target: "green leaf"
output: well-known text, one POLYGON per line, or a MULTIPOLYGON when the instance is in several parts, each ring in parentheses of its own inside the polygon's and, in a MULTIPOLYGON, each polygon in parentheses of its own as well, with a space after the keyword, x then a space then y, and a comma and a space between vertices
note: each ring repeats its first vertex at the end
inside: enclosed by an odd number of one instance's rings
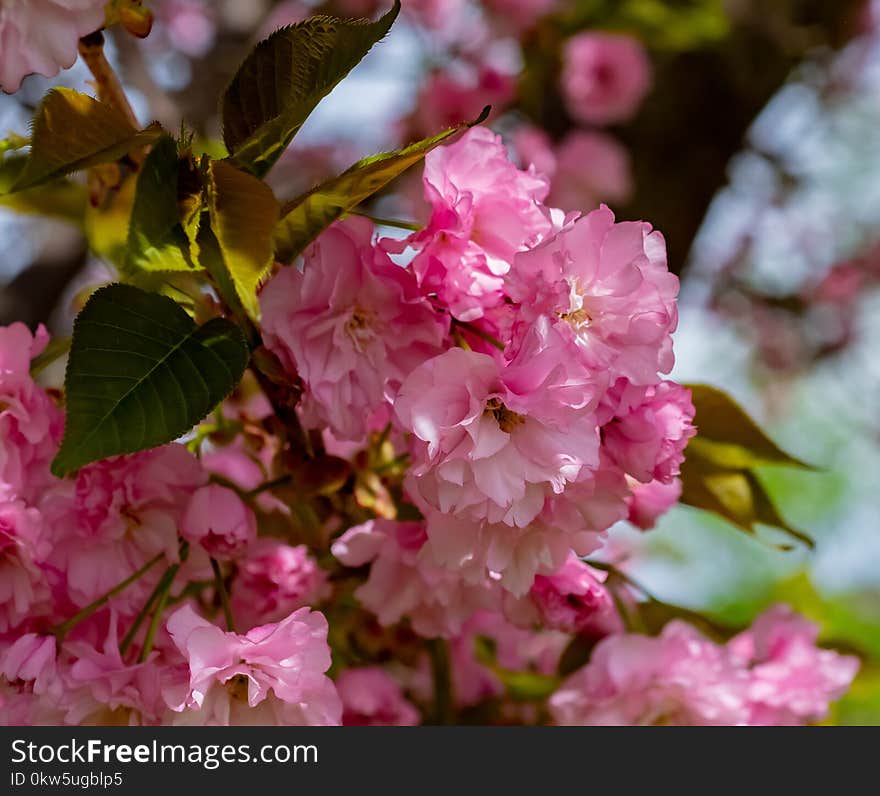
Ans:
POLYGON ((398 151, 379 154, 359 161, 343 173, 284 205, 275 233, 276 260, 283 263, 289 263, 330 224, 380 190, 410 167, 423 159, 426 154, 461 131, 484 121, 490 109, 486 107, 480 116, 472 122, 448 129, 432 137, 414 143, 398 151))
POLYGON ((761 464, 774 464, 811 469, 809 465, 780 449, 730 396, 718 389, 709 385, 686 385, 691 391, 696 412, 695 421, 699 436, 690 443, 689 450, 698 449, 704 458, 724 467, 746 468, 761 464))
POLYGON ((139 132, 113 106, 68 88, 56 88, 48 93, 39 107, 34 121, 29 158, 12 189, 17 192, 71 173, 101 164, 115 162, 133 150, 150 145, 161 133, 161 127, 156 123, 139 132))
POLYGON ((131 269, 170 271, 191 271, 196 267, 190 255, 190 244, 181 222, 181 214, 178 202, 178 182, 179 160, 176 142, 170 135, 163 135, 157 142, 146 159, 139 175, 128 232, 127 247, 127 266, 131 269))
POLYGON ((214 318, 200 327, 171 299, 127 285, 112 284, 94 293, 76 320, 66 376, 67 419, 62 447, 52 464, 52 472, 60 477, 86 464, 113 455, 130 453, 169 443, 191 429, 235 388, 248 362, 248 348, 240 328, 224 318, 214 318))
POLYGON ((376 22, 365 20, 343 20, 325 16, 315 16, 294 25, 280 29, 259 44, 248 56, 233 78, 223 97, 221 110, 224 143, 238 164, 261 177, 272 167, 314 108, 363 58, 376 43, 386 35, 400 10, 400 0, 395 0, 394 7, 376 22))
POLYGON ((682 492, 680 499, 682 503, 709 511, 722 517, 746 532, 754 534, 759 523, 780 529, 809 547, 815 546, 811 538, 788 523, 779 512, 772 499, 756 476, 751 470, 722 467, 703 457, 699 448, 688 447, 686 459, 681 468, 682 492))
POLYGON ((69 222, 82 228, 88 200, 86 186, 69 180, 65 180, 49 185, 42 185, 16 193, 5 194, 0 191, 0 205, 17 213, 50 217, 69 222))
POLYGON ((259 179, 235 167, 228 161, 211 161, 208 170, 208 190, 211 225, 220 247, 226 267, 243 306, 250 316, 256 319, 260 313, 255 291, 273 263, 273 235, 279 213, 278 204, 271 189, 259 179))

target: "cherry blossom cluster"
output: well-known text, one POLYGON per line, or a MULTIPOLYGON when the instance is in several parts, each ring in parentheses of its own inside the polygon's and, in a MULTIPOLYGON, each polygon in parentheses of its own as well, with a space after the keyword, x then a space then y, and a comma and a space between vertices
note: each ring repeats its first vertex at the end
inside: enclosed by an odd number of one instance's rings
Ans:
POLYGON ((278 437, 274 409, 260 392, 232 396, 212 427, 204 426, 188 441, 88 465, 64 480, 49 474, 65 421, 59 395, 34 383, 28 369, 49 338, 18 323, 0 330, 0 714, 6 724, 413 724, 437 719, 436 655, 445 649, 450 709, 486 722, 620 723, 787 724, 820 720, 856 674, 857 659, 817 648, 815 627, 779 606, 724 644, 677 620, 655 637, 628 632, 626 604, 638 596, 583 558, 600 550, 607 527, 627 517, 645 527, 676 498, 676 477, 693 425, 689 392, 661 376, 671 368, 677 280, 666 269, 663 238, 645 223, 619 223, 605 207, 582 216, 545 207, 548 181, 533 170, 519 171, 494 133, 478 128, 428 156, 423 177, 431 221, 402 241, 377 237, 368 219, 352 218, 333 226, 307 250, 300 266, 279 270, 261 293, 263 342, 302 393, 296 420, 316 447, 311 470, 343 463, 343 475, 305 486, 289 445, 278 437), (596 645, 588 661, 563 679, 556 673, 574 638, 596 645), (515 673, 535 679, 545 691, 532 699, 510 698, 522 686, 515 673))

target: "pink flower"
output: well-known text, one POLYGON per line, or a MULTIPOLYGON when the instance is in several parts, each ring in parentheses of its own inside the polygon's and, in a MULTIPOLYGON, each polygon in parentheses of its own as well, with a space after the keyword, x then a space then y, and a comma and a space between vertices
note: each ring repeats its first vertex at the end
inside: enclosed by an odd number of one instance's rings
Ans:
POLYGON ((481 611, 466 624, 461 635, 451 642, 453 692, 458 703, 464 706, 472 705, 486 698, 503 694, 506 690, 497 675, 478 652, 478 645, 493 658, 492 663, 509 672, 534 672, 545 675, 555 674, 560 656, 570 639, 566 634, 550 630, 535 632, 517 627, 498 612, 481 611))
POLYGON ((214 43, 216 32, 215 12, 206 0, 165 0, 158 7, 158 20, 164 28, 170 42, 174 48, 194 58, 202 57, 206 55, 214 43))
POLYGON ((234 490, 215 484, 208 484, 194 492, 182 516, 180 532, 189 541, 201 545, 212 557, 222 559, 233 557, 243 552, 247 545, 257 538, 257 523, 253 510, 245 504, 234 490))
POLYGON ((0 502, 0 632, 5 632, 18 626, 47 601, 50 595, 45 573, 40 566, 51 550, 43 530, 42 517, 36 509, 28 507, 21 501, 0 502))
POLYGON ((417 709, 404 697, 398 684, 381 667, 371 666, 345 670, 336 678, 336 685, 343 707, 342 723, 346 726, 414 726, 420 724, 420 715, 417 709))
MULTIPOLYGON (((171 563, 179 561, 178 528, 191 494, 205 482, 206 475, 195 458, 182 445, 172 444, 151 450, 94 463, 82 468, 74 481, 61 481, 41 505, 51 537, 53 548, 49 561, 66 579, 68 596, 76 605, 83 606, 103 595, 160 553, 171 563)), ((116 610, 137 612, 161 575, 162 567, 158 566, 113 600, 116 610)), ((207 564, 206 556, 193 549, 184 574, 197 574, 195 567, 207 564)))
POLYGON ((497 592, 486 579, 470 583, 456 573, 438 566, 420 554, 427 538, 423 524, 416 522, 399 522, 379 519, 351 528, 332 545, 332 553, 346 566, 357 567, 372 562, 369 577, 354 593, 363 606, 376 614, 381 625, 393 625, 408 616, 416 633, 427 638, 455 635, 476 610, 497 605, 497 592))
POLYGON ((514 135, 514 143, 521 160, 547 176, 551 182, 551 189, 546 201, 548 205, 568 211, 589 211, 605 201, 613 204, 626 202, 632 194, 633 182, 628 152, 611 137, 600 132, 577 130, 571 131, 555 148, 546 132, 538 128, 525 127, 514 135))
POLYGON ((174 723, 232 724, 339 725, 341 717, 341 704, 334 685, 325 674, 331 662, 327 638, 327 622, 320 613, 299 609, 278 623, 257 627, 242 635, 224 631, 197 615, 190 605, 186 605, 167 618, 166 627, 174 644, 189 664, 188 683, 180 694, 173 688, 166 690, 166 700, 172 710, 179 713, 174 723))
POLYGON ((597 645, 588 664, 569 677, 548 701, 555 723, 563 725, 733 725, 746 723, 748 716, 748 677, 745 671, 735 665, 722 647, 713 643, 688 624, 677 620, 667 624, 659 637, 625 634, 609 636, 597 645))
POLYGON ((30 361, 44 349, 49 339, 42 325, 34 336, 23 323, 15 323, 7 327, 0 327, 0 500, 18 498, 34 502, 54 480, 49 472, 49 464, 57 449, 63 426, 62 414, 45 392, 34 383, 29 374, 30 361))
POLYGON ((604 33, 584 32, 575 35, 566 42, 563 53, 563 67, 561 81, 563 96, 569 112, 576 120, 587 123, 608 124, 627 121, 636 113, 649 89, 651 82, 651 66, 643 47, 638 41, 629 36, 604 33))
POLYGON ((65 653, 74 659, 63 673, 64 693, 60 703, 66 711, 65 723, 72 725, 141 725, 157 723, 165 710, 161 690, 161 671, 155 659, 155 652, 143 663, 127 664, 120 655, 116 613, 111 610, 104 641, 100 648, 86 641, 73 641, 65 644, 65 653))
POLYGON ((369 419, 374 418, 382 425, 381 413, 387 414, 387 401, 411 370, 441 349, 447 327, 419 292, 412 275, 392 263, 388 256, 371 244, 372 225, 364 219, 352 218, 327 230, 306 252, 303 273, 294 268, 283 269, 261 292, 264 341, 291 371, 298 373, 307 387, 302 413, 307 427, 329 426, 337 438, 356 440, 367 434, 369 419))
POLYGON ((537 575, 529 593, 531 600, 535 605, 543 622, 547 627, 565 632, 593 635, 603 635, 603 627, 613 626, 615 611, 611 595, 602 584, 607 574, 591 567, 575 556, 570 554, 563 566, 551 575, 537 575))
POLYGON ((483 0, 483 5, 496 15, 501 24, 511 27, 514 31, 523 32, 529 31, 541 17, 553 11, 555 4, 555 0, 483 0))
POLYGON ((28 633, 17 637, 14 642, 0 652, 0 674, 10 683, 21 681, 29 684, 29 688, 32 693, 57 698, 60 692, 57 676, 57 653, 55 637, 28 633))
POLYGON ((858 670, 860 661, 855 657, 816 647, 819 630, 817 626, 792 612, 788 606, 776 605, 756 619, 751 628, 731 640, 728 646, 734 658, 748 670, 750 679, 748 693, 750 709, 749 725, 794 725, 825 719, 831 703, 845 694, 858 670))
POLYGON ((539 514, 548 495, 561 494, 567 484, 577 479, 582 469, 598 466, 598 434, 594 414, 583 409, 581 389, 570 390, 564 367, 532 357, 503 369, 491 356, 454 348, 421 365, 406 379, 395 401, 396 418, 415 437, 411 483, 423 500, 440 512, 524 528, 539 514))
POLYGON ((417 252, 411 265, 424 291, 436 294, 457 319, 471 321, 481 318, 489 308, 498 306, 504 298, 504 277, 510 269, 515 255, 533 245, 549 233, 552 227, 548 212, 540 205, 548 190, 548 182, 532 170, 520 171, 510 160, 501 139, 486 128, 476 126, 451 145, 437 148, 427 155, 423 177, 426 199, 433 209, 429 225, 405 241, 417 252))
POLYGON ((519 254, 507 279, 508 294, 518 304, 519 328, 528 332, 536 318, 543 315, 553 320, 554 327, 571 341, 582 364, 597 374, 626 377, 635 384, 654 384, 658 373, 668 373, 674 363, 671 334, 677 326, 678 278, 667 270, 665 243, 661 234, 642 222, 615 223, 613 212, 604 206, 576 221, 567 223, 558 233, 526 252, 519 254))
POLYGON ((248 628, 267 623, 279 621, 296 609, 319 602, 328 596, 329 588, 325 571, 320 568, 305 545, 291 546, 275 539, 259 538, 249 545, 244 555, 237 563, 237 573, 232 585, 231 604, 236 623, 248 628))
POLYGON ((690 391, 671 381, 664 381, 654 386, 642 387, 631 385, 620 379, 609 394, 612 403, 617 403, 614 417, 602 427, 604 449, 620 468, 639 481, 646 484, 655 480, 668 484, 678 475, 687 443, 697 433, 692 423, 695 413, 690 391))
POLYGON ((682 489, 682 484, 680 478, 674 478, 667 483, 658 480, 654 480, 644 484, 634 481, 632 485, 632 495, 627 499, 628 513, 627 520, 642 530, 648 530, 654 527, 660 516, 666 513, 679 499, 682 489))
POLYGON ((514 98, 516 87, 515 76, 499 70, 487 64, 478 64, 460 73, 437 70, 430 73, 424 81, 417 100, 416 109, 410 121, 412 128, 411 134, 421 137, 427 137, 447 128, 475 119, 487 105, 498 111, 504 108, 514 98))
POLYGON ((17 91, 24 76, 35 72, 51 78, 62 68, 69 68, 77 59, 79 38, 100 28, 104 21, 105 0, 5 0, 0 7, 0 89, 9 93, 17 91))

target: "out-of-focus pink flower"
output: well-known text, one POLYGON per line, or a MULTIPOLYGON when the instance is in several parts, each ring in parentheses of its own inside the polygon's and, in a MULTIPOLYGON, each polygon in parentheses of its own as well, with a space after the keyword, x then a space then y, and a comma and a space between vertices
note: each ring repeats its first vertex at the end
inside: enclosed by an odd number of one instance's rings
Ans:
POLYGON ((382 625, 391 625, 408 616, 414 630, 423 637, 451 636, 460 632, 462 625, 479 609, 498 605, 497 592, 485 578, 474 583, 469 582, 453 571, 439 567, 420 554, 427 538, 423 522, 400 522, 378 519, 350 529, 333 544, 332 553, 346 566, 357 567, 372 562, 368 580, 356 590, 355 595, 364 606, 375 614, 382 625))
POLYGON ((666 513, 679 499, 682 489, 682 481, 678 478, 674 478, 667 483, 657 480, 653 480, 647 483, 640 483, 634 480, 631 485, 632 493, 627 501, 628 511, 628 521, 642 530, 648 530, 654 527, 660 516, 666 513))
POLYGON ((750 672, 748 695, 750 708, 749 725, 796 725, 824 719, 827 715, 830 703, 840 698, 848 689, 859 668, 859 662, 856 657, 818 648, 816 644, 819 628, 784 605, 776 605, 757 618, 751 628, 731 640, 728 646, 734 658, 750 672))
POLYGON ((625 377, 635 384, 654 384, 658 373, 670 372, 674 362, 671 334, 677 326, 678 278, 667 270, 665 242, 662 234, 643 221, 615 223, 614 214, 604 205, 584 217, 566 224, 559 232, 533 248, 518 255, 506 282, 509 296, 517 302, 520 328, 528 332, 538 315, 552 318, 555 327, 571 340, 582 363, 596 374, 625 377))
POLYGON ((503 300, 504 277, 510 269, 515 255, 536 243, 552 230, 548 212, 540 205, 548 190, 548 181, 533 170, 521 171, 511 162, 500 138, 484 127, 475 127, 453 144, 433 150, 426 158, 424 176, 425 198, 433 210, 428 227, 405 240, 417 253, 411 265, 424 291, 435 294, 457 319, 471 321, 481 318, 489 307, 498 306, 503 300))
POLYGON ((216 33, 215 11, 206 0, 163 0, 156 6, 157 20, 164 30, 172 46, 190 57, 197 58, 204 56, 213 45, 216 33))
POLYGON ((182 516, 180 530, 182 536, 192 542, 200 545, 214 558, 224 559, 240 555, 250 543, 256 539, 257 525, 253 510, 231 489, 215 484, 208 484, 194 492, 182 516))
POLYGON ((37 73, 52 78, 63 68, 70 68, 77 59, 79 38, 93 32, 101 27, 104 21, 104 8, 107 0, 5 0, 0 7, 0 89, 9 93, 17 91, 23 78, 28 74, 37 73))
MULTIPOLYGON (((309 7, 300 0, 284 0, 275 6, 260 28, 259 33, 260 38, 265 38, 279 28, 300 22, 310 15, 309 7)), ((347 16, 369 16, 372 12, 368 9, 366 13, 353 13, 347 8, 339 8, 347 16)), ((364 0, 364 5, 375 4, 373 0, 364 0)))
POLYGON ((23 323, 15 323, 7 327, 0 327, 0 500, 20 498, 34 504, 54 479, 49 472, 49 464, 57 449, 63 425, 63 415, 44 391, 34 383, 29 374, 30 360, 42 352, 50 339, 42 325, 34 336, 23 323))
POLYGON ((444 320, 420 294, 412 274, 392 263, 386 254, 372 245, 372 225, 365 219, 353 218, 329 228, 306 252, 303 272, 288 267, 273 278, 261 293, 264 342, 291 371, 298 373, 307 387, 303 405, 303 417, 307 427, 329 426, 337 438, 355 440, 365 437, 369 418, 384 426, 381 413, 387 418, 387 401, 412 369, 441 350, 447 328, 444 320))
POLYGON ((605 201, 612 204, 626 202, 632 194, 633 184, 628 152, 611 137, 601 132, 577 130, 570 132, 558 145, 554 145, 547 134, 539 128, 523 127, 514 134, 513 143, 522 162, 533 166, 538 172, 546 175, 551 180, 551 189, 546 201, 548 205, 567 211, 590 211, 605 201))
POLYGON ((18 626, 50 596, 45 572, 40 568, 40 563, 45 561, 51 548, 43 531, 42 517, 36 509, 27 506, 21 501, 0 502, 0 632, 5 632, 18 626))
POLYGON ((647 387, 633 386, 620 379, 609 393, 610 402, 617 405, 611 420, 602 426, 603 448, 620 468, 637 480, 645 484, 655 480, 669 484, 679 473, 687 443, 696 433, 693 421, 695 412, 690 391, 675 382, 665 381, 647 387))
POLYGON ((564 565, 552 575, 537 575, 529 593, 531 600, 535 605, 544 624, 549 628, 569 633, 594 634, 610 626, 614 615, 614 605, 610 594, 602 584, 607 574, 591 567, 573 555, 569 555, 564 565))
POLYGON ((247 628, 280 620, 298 608, 313 605, 328 596, 329 586, 325 572, 310 555, 305 545, 291 546, 272 538, 259 538, 249 545, 245 554, 237 563, 237 572, 232 585, 231 604, 237 625, 247 628))
POLYGON ((605 33, 585 32, 575 35, 566 42, 563 52, 563 67, 561 82, 564 99, 570 114, 579 121, 598 124, 608 124, 626 121, 636 113, 651 85, 651 66, 643 47, 638 41, 629 36, 605 33))
POLYGON ((346 669, 336 679, 336 686, 343 705, 342 723, 346 726, 414 726, 420 724, 420 713, 403 695, 400 687, 384 670, 377 666, 358 668, 346 669))
POLYGON ((658 638, 632 634, 613 635, 600 642, 594 650, 589 663, 569 677, 550 699, 549 704, 555 723, 563 725, 734 725, 746 723, 748 719, 748 674, 732 662, 726 650, 703 636, 694 628, 684 622, 674 621, 667 624, 658 638))
POLYGON ((224 631, 197 615, 191 606, 185 605, 168 618, 166 627, 174 644, 188 663, 188 682, 183 689, 168 687, 165 696, 169 707, 176 712, 175 723, 233 725, 246 724, 297 725, 315 726, 338 725, 341 719, 341 704, 333 683, 325 674, 331 663, 330 651, 327 642, 327 623, 322 614, 301 608, 280 622, 257 627, 242 635, 224 631))

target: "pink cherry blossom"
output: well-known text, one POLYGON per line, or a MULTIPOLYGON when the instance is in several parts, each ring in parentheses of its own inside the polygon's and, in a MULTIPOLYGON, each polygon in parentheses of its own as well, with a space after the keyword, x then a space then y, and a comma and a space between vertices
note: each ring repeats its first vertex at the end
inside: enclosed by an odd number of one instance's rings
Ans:
POLYGON ((259 538, 249 545, 244 556, 237 561, 237 572, 232 585, 231 602, 232 611, 238 625, 249 628, 262 624, 279 621, 298 608, 314 605, 329 596, 329 587, 326 574, 309 553, 305 545, 291 546, 272 538, 259 538))
POLYGON ((651 66, 642 45, 630 36, 593 32, 582 32, 567 40, 563 51, 562 92, 568 111, 577 121, 599 124, 608 124, 627 121, 636 113, 650 87, 651 81, 651 66))
POLYGON ((604 202, 615 204, 626 202, 632 194, 633 180, 628 152, 611 137, 603 133, 593 131, 575 130, 569 133, 556 146, 542 129, 524 126, 514 134, 513 142, 520 159, 551 179, 551 189, 546 201, 548 205, 568 211, 587 211, 604 202))
POLYGON ((44 391, 29 376, 30 361, 44 349, 50 339, 42 325, 34 336, 23 323, 15 323, 7 327, 0 327, 0 499, 20 498, 33 503, 54 480, 49 473, 49 463, 57 451, 63 425, 62 413, 44 391))
POLYGON ((607 574, 591 567, 573 555, 569 555, 564 565, 552 575, 537 575, 529 593, 531 600, 537 608, 540 617, 547 627, 565 632, 592 635, 604 635, 603 628, 613 627, 615 613, 614 604, 610 594, 602 584, 606 580, 607 574))
POLYGON ((732 662, 726 650, 703 636, 694 628, 680 620, 667 623, 659 637, 630 634, 612 635, 600 642, 593 651, 590 662, 568 678, 548 701, 555 723, 563 725, 733 725, 746 723, 749 718, 747 673, 732 662))
POLYGON ((613 418, 602 427, 603 445, 612 460, 632 477, 645 484, 655 480, 668 484, 678 474, 684 457, 684 448, 697 431, 693 425, 694 411, 690 391, 671 381, 664 381, 648 387, 633 386, 620 379, 611 390, 609 396, 612 403, 617 405, 613 418))
POLYGON ((37 510, 20 501, 0 502, 0 632, 5 632, 20 625, 30 615, 41 609, 50 596, 46 575, 41 566, 47 557, 51 548, 44 531, 42 515, 37 510))
POLYGON ((46 694, 56 699, 60 692, 57 676, 57 646, 55 636, 27 633, 17 637, 14 642, 0 651, 0 674, 9 683, 20 681, 28 683, 30 692, 40 695, 46 694))
POLYGON ((269 282, 261 294, 264 342, 292 372, 298 373, 308 389, 303 402, 303 418, 308 427, 328 426, 339 439, 359 440, 366 434, 370 417, 382 428, 381 412, 387 413, 387 401, 410 371, 442 348, 446 328, 443 320, 420 295, 412 275, 392 263, 388 256, 371 244, 372 226, 366 219, 352 218, 327 230, 306 252, 304 270, 284 269, 269 282))
POLYGON ((417 252, 411 265, 423 290, 436 295, 458 320, 471 321, 481 318, 489 308, 497 306, 503 301, 504 275, 510 270, 515 254, 533 245, 552 230, 549 214, 540 203, 548 192, 548 181, 533 170, 521 171, 511 162, 501 139, 486 128, 477 127, 470 130, 452 145, 438 148, 427 154, 423 179, 426 199, 433 210, 429 224, 405 242, 417 252))
POLYGON ((819 627, 796 614, 787 606, 777 604, 758 617, 750 628, 730 641, 728 646, 735 659, 748 669, 750 679, 748 693, 750 709, 749 725, 790 725, 822 720, 827 716, 830 703, 840 698, 848 689, 859 668, 859 660, 855 657, 816 647, 819 627))
POLYGON ((257 538, 257 523, 253 510, 231 489, 215 484, 209 484, 194 491, 182 516, 180 530, 182 535, 191 542, 199 544, 214 558, 225 559, 241 554, 247 546, 257 538))
POLYGON ((541 17, 553 11, 557 0, 483 0, 483 5, 496 16, 499 23, 521 33, 530 30, 541 17))
POLYGON ((345 669, 336 679, 336 685, 343 707, 342 724, 348 726, 414 726, 420 724, 420 713, 403 695, 400 686, 379 666, 345 669))
MULTIPOLYGON (((76 605, 83 606, 104 594, 160 553, 171 563, 179 560, 178 529, 190 495, 206 481, 206 475, 195 458, 182 445, 172 444, 144 452, 97 462, 83 467, 74 480, 61 482, 46 498, 42 506, 53 547, 49 562, 65 576, 69 597, 76 605)), ((116 598, 114 602, 116 609, 137 611, 161 574, 161 567, 157 567, 116 598)), ((187 565, 192 568, 208 562, 194 550, 187 565)))
POLYGON ((0 89, 9 93, 17 91, 23 78, 32 72, 53 78, 62 68, 70 68, 77 59, 79 38, 95 31, 103 25, 105 0, 4 0, 0 7, 0 89))
POLYGON ((667 512, 679 499, 682 489, 682 484, 680 478, 674 478, 667 483, 658 480, 654 480, 643 484, 633 480, 631 496, 627 499, 628 513, 627 519, 630 523, 643 530, 648 530, 654 527, 660 516, 667 512))
POLYGON ((427 538, 423 522, 400 522, 378 519, 350 529, 333 544, 332 551, 338 560, 348 566, 357 567, 372 562, 369 577, 355 592, 355 596, 369 610, 376 614, 381 624, 391 626, 407 616, 417 633, 427 638, 455 635, 476 610, 498 605, 498 593, 487 580, 469 582, 456 573, 438 566, 420 554, 427 538))
POLYGON ((506 281, 508 294, 517 303, 519 328, 528 332, 537 317, 542 315, 552 319, 555 327, 570 339, 583 365, 598 374, 626 377, 635 384, 654 384, 658 372, 667 373, 674 364, 671 335, 677 324, 678 277, 668 272, 664 237, 644 222, 616 222, 612 212, 604 206, 580 219, 566 223, 558 233, 516 257, 515 265, 506 281))
POLYGON ((174 644, 188 664, 188 683, 182 688, 166 688, 166 702, 176 714, 175 723, 192 724, 276 724, 318 726, 340 724, 341 704, 334 685, 325 674, 331 662, 327 638, 327 622, 321 614, 303 607, 281 621, 254 628, 243 635, 224 631, 197 615, 191 606, 185 605, 168 618, 166 626, 174 644))

